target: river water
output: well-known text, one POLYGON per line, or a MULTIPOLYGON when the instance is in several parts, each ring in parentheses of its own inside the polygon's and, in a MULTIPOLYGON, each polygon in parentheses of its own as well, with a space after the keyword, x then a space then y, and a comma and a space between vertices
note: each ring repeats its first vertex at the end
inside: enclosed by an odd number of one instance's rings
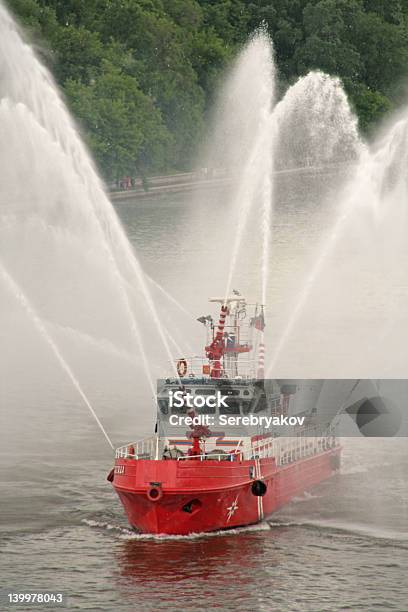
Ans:
MULTIPOLYGON (((261 525, 222 533, 169 539, 140 536, 130 530, 119 502, 105 478, 112 464, 112 453, 45 346, 24 316, 15 309, 11 297, 2 293, 1 420, 1 472, 0 567, 1 587, 10 590, 37 590, 60 591, 67 595, 66 610, 238 610, 242 611, 331 610, 408 610, 408 456, 406 439, 344 439, 343 465, 341 474, 290 504, 261 525)), ((228 225, 229 212, 209 191, 192 205, 189 195, 116 203, 116 208, 146 271, 184 304, 194 317, 207 313, 206 297, 223 290, 226 269, 224 262, 234 224, 228 225), (211 243, 206 228, 213 228, 211 243)), ((316 250, 320 235, 334 220, 329 198, 324 210, 315 194, 336 190, 332 175, 318 179, 307 176, 292 181, 291 191, 282 183, 276 208, 269 300, 274 306, 267 323, 276 335, 316 250)), ((325 319, 315 303, 305 309, 313 315, 304 336, 299 330, 282 357, 284 365, 279 374, 302 377, 341 377, 367 375, 366 353, 359 352, 370 333, 382 325, 387 304, 372 305, 378 288, 373 286, 339 314, 334 305, 325 319), (339 338, 333 347, 326 338, 335 338, 335 329, 339 338), (317 334, 319 343, 310 342, 317 334)), ((150 433, 155 417, 145 381, 135 378, 131 361, 95 346, 85 346, 78 341, 77 351, 71 346, 80 380, 116 446, 150 433)), ((237 281, 240 291, 257 292, 259 285, 258 271, 246 249, 240 257, 237 281)), ((394 364, 401 375, 406 367, 404 337, 395 348, 394 364)), ((386 377, 389 361, 376 360, 372 376, 386 377)), ((253 250, 257 246, 252 233, 257 221, 255 211, 246 240, 253 250)), ((191 342, 196 348, 202 330, 191 321, 191 342)), ((175 326, 182 327, 185 314, 174 315, 175 326)), ((337 296, 319 296, 327 308, 331 299, 337 296)), ((367 283, 372 271, 364 259, 367 283)), ((363 262, 363 256, 354 250, 354 256, 363 262)))

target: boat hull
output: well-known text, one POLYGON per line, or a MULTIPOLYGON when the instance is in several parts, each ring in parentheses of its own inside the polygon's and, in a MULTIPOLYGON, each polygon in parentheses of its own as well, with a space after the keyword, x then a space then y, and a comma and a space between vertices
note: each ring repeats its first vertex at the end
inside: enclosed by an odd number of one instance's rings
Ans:
POLYGON ((320 453, 283 465, 277 466, 274 458, 237 461, 196 460, 190 459, 185 461, 169 460, 117 459, 115 463, 113 485, 123 505, 131 526, 141 533, 179 535, 220 530, 257 523, 299 495, 332 476, 340 467, 340 446, 320 453))

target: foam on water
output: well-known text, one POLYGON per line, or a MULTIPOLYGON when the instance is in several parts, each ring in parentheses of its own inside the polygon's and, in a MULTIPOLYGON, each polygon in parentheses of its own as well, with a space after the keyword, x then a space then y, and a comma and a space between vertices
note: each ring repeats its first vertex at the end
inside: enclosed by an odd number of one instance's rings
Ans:
POLYGON ((293 497, 291 501, 295 503, 302 503, 310 501, 312 499, 317 499, 322 498, 322 495, 317 495, 306 491, 307 492, 304 492, 302 496, 299 496, 293 497))
POLYGON ((374 526, 356 523, 344 522, 337 520, 312 520, 304 519, 296 521, 268 521, 271 528, 294 527, 306 528, 322 530, 329 530, 334 533, 339 532, 346 533, 354 535, 383 540, 390 540, 394 546, 394 541, 408 542, 408 533, 402 533, 399 531, 395 531, 388 529, 384 529, 374 526))
POLYGON ((96 528, 119 533, 121 539, 129 540, 154 541, 189 540, 193 540, 216 537, 222 537, 232 535, 238 535, 242 533, 262 531, 270 531, 269 523, 265 521, 257 524, 217 531, 197 533, 192 533, 188 535, 149 534, 140 534, 126 528, 108 522, 89 519, 83 519, 82 522, 92 528, 96 528))

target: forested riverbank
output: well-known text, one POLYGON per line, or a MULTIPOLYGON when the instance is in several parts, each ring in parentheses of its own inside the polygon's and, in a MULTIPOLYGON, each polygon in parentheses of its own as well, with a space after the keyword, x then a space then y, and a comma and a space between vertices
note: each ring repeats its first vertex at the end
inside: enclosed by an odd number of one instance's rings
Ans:
POLYGON ((221 75, 249 35, 262 23, 273 39, 278 69, 279 96, 300 76, 312 69, 320 69, 332 75, 340 76, 358 116, 361 130, 368 134, 386 114, 406 98, 408 70, 408 3, 397 0, 267 0, 88 0, 9 0, 8 4, 19 19, 41 58, 50 68, 66 97, 68 104, 81 126, 100 169, 109 182, 126 175, 137 177, 190 170, 221 75))

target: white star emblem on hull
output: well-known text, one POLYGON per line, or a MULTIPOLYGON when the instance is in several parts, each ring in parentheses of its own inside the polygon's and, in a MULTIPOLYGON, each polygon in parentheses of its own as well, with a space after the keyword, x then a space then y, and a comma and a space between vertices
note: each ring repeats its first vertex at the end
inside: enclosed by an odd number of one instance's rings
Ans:
POLYGON ((227 522, 228 522, 239 507, 237 502, 238 498, 238 494, 236 498, 232 503, 227 509, 228 512, 227 517, 227 522))

